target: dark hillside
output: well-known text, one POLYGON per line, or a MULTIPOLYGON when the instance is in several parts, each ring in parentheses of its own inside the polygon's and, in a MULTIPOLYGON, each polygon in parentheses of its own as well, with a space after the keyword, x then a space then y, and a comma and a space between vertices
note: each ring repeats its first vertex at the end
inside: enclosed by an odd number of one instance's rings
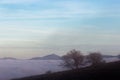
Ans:
POLYGON ((18 79, 12 79, 15 80, 110 80, 108 79, 115 80, 120 80, 120 61, 116 62, 115 62, 99 65, 101 66, 94 66, 93 68, 93 66, 85 68, 84 68, 77 70, 72 70, 60 72, 49 74, 35 76, 29 77, 18 79))

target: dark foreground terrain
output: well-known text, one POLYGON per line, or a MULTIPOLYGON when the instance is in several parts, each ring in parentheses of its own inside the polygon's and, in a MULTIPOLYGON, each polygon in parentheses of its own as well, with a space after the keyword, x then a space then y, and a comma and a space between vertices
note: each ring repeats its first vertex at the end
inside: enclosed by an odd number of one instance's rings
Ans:
POLYGON ((115 62, 99 65, 101 66, 93 66, 89 67, 76 70, 72 70, 60 72, 48 74, 41 75, 28 77, 19 79, 12 79, 15 80, 120 80, 120 61, 116 62, 115 62))

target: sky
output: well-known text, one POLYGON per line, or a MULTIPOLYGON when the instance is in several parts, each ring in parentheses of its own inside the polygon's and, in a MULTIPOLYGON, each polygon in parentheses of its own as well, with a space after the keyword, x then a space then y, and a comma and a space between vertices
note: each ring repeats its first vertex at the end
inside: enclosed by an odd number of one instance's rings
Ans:
POLYGON ((88 54, 90 52, 95 51, 99 51, 104 54, 115 55, 119 54, 120 52, 120 20, 120 0, 0 0, 0 57, 8 57, 25 58, 29 58, 37 56, 43 56, 45 55, 54 53, 60 55, 67 54, 65 53, 72 49, 76 49, 81 50, 84 54, 88 54))

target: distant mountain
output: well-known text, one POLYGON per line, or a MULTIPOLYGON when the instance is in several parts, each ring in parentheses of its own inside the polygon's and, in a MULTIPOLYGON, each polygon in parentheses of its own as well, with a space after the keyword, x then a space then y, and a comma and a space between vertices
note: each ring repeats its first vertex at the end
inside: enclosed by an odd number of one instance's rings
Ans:
POLYGON ((41 57, 34 57, 29 60, 41 60, 43 58, 41 57))
POLYGON ((49 54, 51 55, 47 55, 42 57, 36 57, 29 59, 32 60, 60 60, 61 58, 61 57, 55 54, 49 54))
POLYGON ((16 58, 8 57, 3 57, 5 58, 0 58, 2 60, 18 60, 16 58))
POLYGON ((116 57, 118 56, 108 55, 103 55, 103 58, 111 58, 116 57))

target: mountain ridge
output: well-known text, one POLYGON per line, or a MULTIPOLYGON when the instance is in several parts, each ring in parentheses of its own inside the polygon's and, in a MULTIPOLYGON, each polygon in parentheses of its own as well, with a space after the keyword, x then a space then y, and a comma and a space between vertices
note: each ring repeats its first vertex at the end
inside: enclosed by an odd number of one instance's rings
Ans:
POLYGON ((34 57, 29 60, 61 60, 61 57, 55 54, 49 54, 51 55, 47 55, 42 57, 34 57))

